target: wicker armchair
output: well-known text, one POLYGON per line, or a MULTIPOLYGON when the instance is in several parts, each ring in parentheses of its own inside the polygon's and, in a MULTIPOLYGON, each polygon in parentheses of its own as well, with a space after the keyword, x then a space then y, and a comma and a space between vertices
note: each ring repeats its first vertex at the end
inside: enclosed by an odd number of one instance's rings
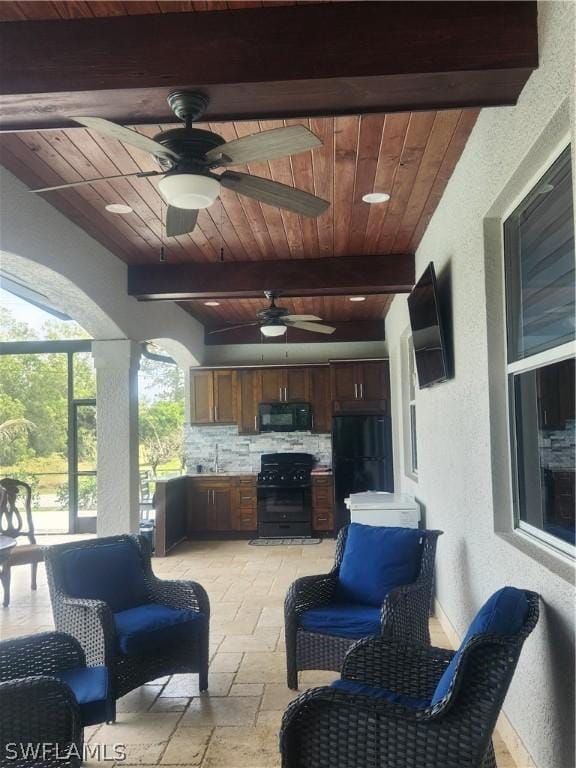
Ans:
MULTIPOLYGON (((446 695, 434 705, 418 709, 397 702, 349 693, 329 687, 311 689, 298 697, 285 712, 280 737, 282 768, 407 768, 497 768, 491 738, 524 642, 538 621, 538 595, 527 591, 528 614, 520 631, 512 636, 486 634, 472 638, 461 647, 455 673, 446 695)), ((342 672, 343 679, 430 701, 440 679, 455 654, 451 651, 419 645, 407 645, 382 638, 368 638, 358 642, 346 656, 342 672)))
MULTIPOLYGON (((311 669, 340 671, 346 654, 358 638, 354 639, 304 630, 300 625, 300 617, 305 611, 331 603, 336 594, 340 566, 342 562, 348 534, 349 526, 344 526, 338 535, 334 567, 329 574, 302 577, 292 584, 286 596, 284 609, 287 664, 287 682, 289 689, 298 689, 298 671, 311 669)), ((393 590, 386 595, 380 610, 380 635, 400 641, 430 644, 429 623, 432 599, 436 542, 442 531, 424 530, 420 534, 424 537, 419 575, 416 581, 393 590)))
POLYGON ((209 634, 209 601, 205 590, 196 582, 159 580, 152 572, 149 543, 143 538, 128 535, 96 539, 52 546, 46 549, 45 558, 55 624, 57 629, 68 633, 77 638, 85 652, 88 665, 105 665, 109 669, 115 698, 119 698, 142 684, 167 675, 179 673, 199 673, 199 690, 206 690, 208 686, 209 634), (180 610, 196 617, 194 631, 186 631, 173 642, 147 649, 145 645, 135 653, 122 649, 118 613, 114 613, 109 604, 100 599, 89 599, 73 596, 66 575, 66 558, 71 551, 75 557, 80 553, 98 554, 98 549, 115 545, 128 546, 131 555, 136 551, 145 591, 143 608, 163 607, 180 610))
POLYGON ((55 632, 48 632, 0 642, 0 765, 28 768, 32 765, 47 768, 66 766, 73 768, 81 764, 77 756, 82 755, 83 729, 80 708, 69 686, 53 675, 58 673, 86 666, 84 653, 79 643, 70 636, 55 632), (34 760, 29 752, 27 759, 21 749, 32 749, 42 744, 50 745, 43 757, 40 752, 34 760), (71 758, 64 761, 62 756, 69 753, 71 758))

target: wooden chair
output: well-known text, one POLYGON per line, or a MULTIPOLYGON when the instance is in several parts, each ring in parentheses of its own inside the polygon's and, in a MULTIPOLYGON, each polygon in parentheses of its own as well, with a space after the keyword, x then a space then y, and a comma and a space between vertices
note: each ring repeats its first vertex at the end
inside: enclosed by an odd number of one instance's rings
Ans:
POLYGON ((9 557, 4 563, 0 574, 4 595, 3 606, 8 607, 10 600, 11 567, 22 565, 31 565, 31 590, 37 590, 37 574, 38 564, 43 561, 43 547, 36 543, 31 506, 31 486, 20 480, 9 478, 3 478, 0 482, 0 486, 4 492, 0 496, 0 533, 15 539, 22 537, 28 538, 28 544, 17 545, 11 552, 9 557), (24 513, 19 509, 17 503, 21 493, 24 497, 24 513))

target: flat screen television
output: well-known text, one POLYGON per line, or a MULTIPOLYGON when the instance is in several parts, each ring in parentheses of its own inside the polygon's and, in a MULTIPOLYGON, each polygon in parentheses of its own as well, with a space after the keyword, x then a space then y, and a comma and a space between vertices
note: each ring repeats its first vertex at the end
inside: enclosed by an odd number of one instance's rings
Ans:
POLYGON ((408 304, 419 387, 424 388, 449 379, 449 375, 446 344, 438 296, 438 290, 434 266, 431 261, 408 297, 408 304))

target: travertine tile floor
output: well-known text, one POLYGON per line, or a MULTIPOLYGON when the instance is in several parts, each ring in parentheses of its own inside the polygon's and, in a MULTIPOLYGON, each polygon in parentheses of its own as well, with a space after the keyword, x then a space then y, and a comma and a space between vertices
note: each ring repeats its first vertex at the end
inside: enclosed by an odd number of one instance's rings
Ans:
MULTIPOLYGON (((210 691, 199 696, 196 675, 181 675, 156 681, 133 692, 119 701, 117 724, 87 729, 86 736, 90 744, 126 744, 128 758, 113 767, 138 765, 197 766, 204 768, 275 768, 280 765, 277 736, 283 710, 294 695, 286 686, 283 628, 283 599, 288 586, 298 576, 326 572, 333 565, 334 541, 308 546, 253 547, 243 542, 198 542, 184 545, 168 558, 154 560, 154 571, 163 578, 189 578, 201 582, 208 592, 212 604, 210 691)), ((0 611, 0 636, 4 638, 51 629, 53 625, 45 575, 42 567, 36 594, 29 591, 29 568, 13 568, 13 597, 11 606, 0 611)), ((324 684, 336 678, 333 672, 306 672, 301 674, 301 688, 324 684)), ((499 768, 512 768, 515 764, 500 739, 496 738, 499 768)), ((447 647, 448 642, 438 623, 432 619, 432 643, 447 647)))

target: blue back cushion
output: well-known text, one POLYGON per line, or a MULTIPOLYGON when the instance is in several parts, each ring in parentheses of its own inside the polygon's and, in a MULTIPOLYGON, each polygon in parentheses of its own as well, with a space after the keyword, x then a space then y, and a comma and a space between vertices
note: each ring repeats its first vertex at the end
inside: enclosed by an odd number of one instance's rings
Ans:
POLYGON ((62 556, 64 584, 69 597, 101 600, 108 604, 113 612, 124 610, 149 602, 141 557, 136 546, 130 542, 120 541, 86 547, 70 548, 62 556))
POLYGON ((457 665, 464 648, 471 639, 481 635, 515 635, 520 631, 527 618, 529 607, 528 600, 524 591, 513 587, 504 587, 493 594, 481 608, 472 622, 460 647, 442 676, 435 690, 432 700, 432 704, 436 704, 446 696, 456 672, 457 665))
POLYGON ((343 557, 338 576, 338 598, 344 602, 354 602, 380 607, 388 592, 399 586, 412 583, 417 579, 420 569, 423 541, 422 532, 416 529, 371 526, 353 523, 349 527, 343 557))

